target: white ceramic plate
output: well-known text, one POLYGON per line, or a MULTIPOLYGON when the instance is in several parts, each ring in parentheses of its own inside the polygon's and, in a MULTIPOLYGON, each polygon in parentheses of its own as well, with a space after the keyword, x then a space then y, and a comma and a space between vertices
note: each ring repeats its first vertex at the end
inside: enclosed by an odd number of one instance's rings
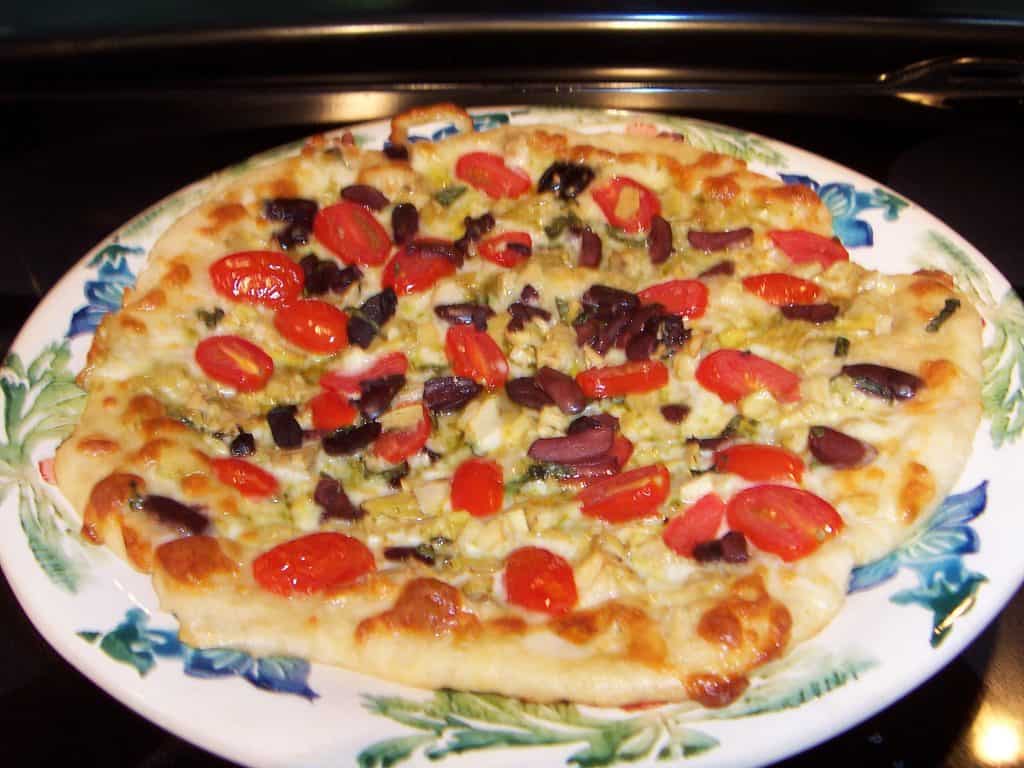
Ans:
MULTIPOLYGON (((887 706, 947 664, 992 620, 1024 579, 1019 543, 1024 537, 1024 518, 1017 509, 1024 423, 1024 309, 1005 279, 965 241, 926 212, 863 176, 806 152, 742 131, 685 119, 610 112, 499 108, 475 112, 478 130, 502 124, 552 122, 583 130, 621 130, 637 120, 680 133, 697 146, 743 157, 756 171, 815 187, 833 213, 835 230, 859 264, 896 273, 932 266, 953 273, 961 289, 975 297, 985 316, 985 419, 976 436, 973 455, 956 489, 914 539, 885 559, 856 571, 848 604, 823 634, 756 678, 746 695, 725 709, 709 711, 687 703, 638 712, 526 704, 499 696, 415 690, 296 659, 256 659, 228 649, 194 649, 178 643, 174 618, 160 611, 148 580, 103 551, 80 542, 76 517, 48 478, 48 461, 82 406, 84 394, 74 383, 99 316, 117 307, 157 237, 222 179, 297 151, 298 144, 271 151, 180 191, 130 221, 80 261, 47 296, 18 337, 0 375, 5 421, 0 443, 0 562, 23 607, 43 635, 63 656, 105 690, 158 724, 213 752, 252 766, 404 766, 444 764, 474 766, 657 764, 684 756, 694 766, 733 766, 769 762, 817 744, 887 706)), ((358 143, 380 147, 389 132, 386 122, 353 128, 358 143)), ((418 133, 436 139, 454 128, 435 125, 418 133)))

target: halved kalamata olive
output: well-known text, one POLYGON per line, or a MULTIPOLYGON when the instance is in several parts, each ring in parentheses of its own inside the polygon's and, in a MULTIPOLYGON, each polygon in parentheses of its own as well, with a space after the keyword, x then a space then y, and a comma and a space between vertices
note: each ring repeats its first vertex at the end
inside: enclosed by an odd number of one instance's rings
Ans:
POLYGON ((252 455, 255 451, 255 440, 252 434, 240 429, 238 435, 230 442, 230 452, 232 456, 241 457, 252 455))
POLYGON ((748 243, 753 238, 753 231, 749 226, 732 230, 714 232, 689 230, 687 234, 688 242, 693 248, 708 252, 713 252, 748 243))
POLYGON ((698 543, 693 549, 693 556, 698 562, 703 563, 722 561, 735 564, 747 562, 749 558, 745 536, 741 532, 730 531, 721 538, 698 543))
POLYGON ((457 412, 463 408, 482 391, 483 387, 472 379, 463 377, 448 376, 429 379, 424 383, 423 396, 423 402, 432 413, 447 414, 457 412))
POLYGON ((690 338, 691 334, 690 329, 685 328, 682 318, 674 315, 664 315, 661 319, 661 333, 660 340, 663 345, 670 349, 681 347, 690 338))
POLYGON ((817 324, 829 322, 838 315, 839 309, 836 305, 829 303, 821 304, 792 304, 780 306, 780 312, 788 319, 801 320, 817 324))
POLYGON ((142 507, 146 512, 155 516, 164 525, 175 528, 183 535, 188 534, 198 535, 204 532, 209 524, 208 518, 197 509, 186 505, 172 498, 158 495, 148 495, 143 498, 142 507))
POLYGON ((582 411, 586 404, 586 397, 573 377, 547 366, 538 369, 535 379, 537 384, 551 399, 563 413, 574 415, 582 411))
POLYGON ((349 342, 364 349, 368 348, 377 334, 377 329, 374 325, 358 315, 350 315, 347 329, 347 333, 349 342))
POLYGON ((329 285, 331 292, 338 294, 344 293, 350 285, 360 280, 363 276, 362 272, 356 265, 352 265, 340 270, 330 273, 330 281, 329 285))
POLYGON ((591 429, 564 437, 536 439, 531 445, 528 451, 528 456, 536 460, 564 464, 573 464, 596 459, 604 455, 611 449, 614 439, 614 431, 606 429, 591 429))
POLYGON ((854 364, 842 366, 841 373, 852 379, 855 387, 866 394, 888 400, 898 399, 903 400, 913 398, 918 388, 922 386, 924 382, 916 376, 899 370, 875 364, 854 364))
POLYGON ((349 427, 338 429, 322 438, 322 447, 329 456, 349 455, 364 449, 375 441, 381 433, 382 427, 379 422, 369 422, 357 427, 349 427))
POLYGON ((389 158, 395 160, 407 161, 409 158, 408 148, 402 144, 393 144, 387 141, 383 148, 383 153, 389 158))
POLYGON ((394 241, 397 245, 402 246, 413 240, 419 229, 419 215, 415 206, 409 203, 401 203, 393 209, 391 219, 394 241))
POLYGON ((719 275, 728 276, 732 276, 735 272, 735 265, 732 261, 724 260, 701 272, 698 276, 701 278, 719 275))
POLYGON ((397 296, 392 288, 387 288, 367 299, 360 307, 360 312, 364 318, 374 324, 379 328, 388 322, 395 313, 397 306, 397 296))
POLYGON ((877 455, 877 451, 874 447, 840 431, 824 426, 811 426, 808 435, 808 448, 814 457, 821 463, 838 468, 852 468, 869 464, 877 455))
POLYGON ((635 335, 629 341, 626 346, 625 351, 627 359, 631 361, 635 361, 648 360, 654 352, 658 345, 657 328, 655 327, 635 335))
POLYGON ((387 411, 393 399, 406 383, 406 377, 400 374, 396 374, 380 378, 358 382, 362 395, 357 404, 359 410, 367 420, 372 420, 387 411))
POLYGON ((364 206, 378 212, 390 204, 390 200, 381 192, 373 186, 362 184, 348 185, 342 189, 340 194, 341 198, 364 206))
POLYGON ((311 228, 319 206, 314 200, 302 198, 281 198, 269 199, 264 202, 263 214, 266 219, 274 221, 294 222, 303 224, 311 228))
POLYGON ((362 509, 354 505, 346 494, 340 481, 326 475, 321 475, 314 492, 314 502, 322 508, 320 520, 335 519, 356 520, 363 517, 365 513, 362 509))
POLYGON ((311 228, 299 223, 289 223, 282 229, 274 233, 273 236, 282 250, 288 251, 297 246, 302 246, 308 244, 311 228))
POLYGON ((547 310, 519 302, 514 302, 508 306, 508 312, 512 315, 512 319, 507 326, 507 330, 514 332, 520 331, 525 327, 525 323, 534 318, 540 318, 546 321, 550 321, 552 315, 547 310))
POLYGON ((596 268, 600 265, 602 258, 602 242, 599 236, 594 233, 588 228, 583 231, 580 236, 580 249, 579 253, 578 264, 583 267, 596 268))
POLYGON ((472 325, 479 330, 487 330, 487 320, 495 314, 491 308, 485 305, 472 303, 459 303, 457 304, 439 305, 434 308, 435 315, 446 322, 457 325, 472 325))
POLYGON ((567 429, 567 435, 574 435, 592 429, 607 429, 615 432, 619 426, 619 422, 618 418, 608 413, 600 413, 594 415, 582 416, 572 421, 567 429))
POLYGON ((584 164, 556 161, 545 170, 538 182, 538 193, 551 191, 563 200, 575 199, 591 182, 595 175, 593 169, 584 164))
POLYGON ((589 318, 573 326, 576 336, 576 340, 577 346, 592 346, 596 340, 600 325, 598 321, 593 318, 589 318))
POLYGON ((476 218, 465 216, 464 223, 465 231, 464 238, 469 241, 477 241, 495 227, 496 221, 494 216, 488 212, 476 218))
POLYGON ((613 317, 605 324, 599 327, 596 337, 591 344, 592 349, 599 354, 603 356, 610 350, 620 336, 626 329, 632 319, 628 313, 623 313, 613 317))
POLYGON ((609 318, 614 314, 621 311, 629 311, 635 309, 639 304, 639 299, 635 294, 616 288, 599 284, 593 284, 581 295, 581 302, 586 309, 592 312, 598 317, 609 318))
POLYGON ((301 447, 303 439, 303 431, 295 417, 296 408, 293 404, 274 407, 267 415, 267 422, 270 428, 274 442, 279 447, 285 449, 293 449, 301 447))
POLYGON ((539 292, 531 284, 527 284, 523 288, 520 295, 520 300, 525 303, 535 303, 539 298, 539 292))
POLYGON ((634 336, 647 332, 653 332, 656 336, 661 319, 665 309, 659 304, 645 304, 630 313, 630 322, 616 341, 616 346, 624 349, 634 336))
POLYGON ((510 400, 524 407, 536 410, 553 404, 553 400, 539 385, 534 377, 519 377, 506 381, 506 392, 510 400))
POLYGON ((466 256, 465 250, 454 243, 449 243, 441 241, 419 239, 413 241, 406 246, 409 253, 416 253, 422 255, 443 258, 451 262, 457 267, 462 267, 466 256))
POLYGON ((429 566, 434 564, 434 558, 429 552, 427 547, 395 546, 385 548, 383 552, 385 559, 393 561, 402 561, 410 559, 415 559, 429 566))
POLYGON ((686 419, 690 412, 690 407, 684 404, 670 404, 661 406, 660 411, 663 417, 667 421, 674 424, 680 423, 686 419))
POLYGON ((651 220, 647 241, 648 250, 652 264, 660 264, 667 260, 673 249, 673 239, 671 226, 668 221, 656 214, 651 220))

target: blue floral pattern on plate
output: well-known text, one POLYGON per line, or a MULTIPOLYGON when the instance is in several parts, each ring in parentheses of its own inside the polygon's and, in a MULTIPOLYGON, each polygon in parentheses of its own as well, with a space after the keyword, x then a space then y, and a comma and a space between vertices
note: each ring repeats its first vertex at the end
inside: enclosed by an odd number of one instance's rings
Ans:
POLYGON ((140 247, 125 246, 115 242, 103 248, 88 263, 88 267, 98 267, 97 279, 85 281, 84 292, 87 304, 74 311, 66 336, 70 337, 94 332, 103 316, 120 308, 124 290, 134 284, 135 276, 128 263, 127 257, 143 254, 144 249, 140 247))
POLYGON ((889 599, 895 604, 917 604, 930 610, 933 615, 932 647, 936 647, 945 639, 956 618, 967 612, 974 604, 978 587, 987 580, 984 575, 968 569, 963 562, 963 556, 979 550, 979 537, 969 524, 984 511, 987 501, 987 480, 969 491, 947 497, 933 515, 926 526, 900 547, 879 560, 856 568, 852 573, 849 589, 851 593, 872 588, 893 578, 902 567, 911 570, 918 576, 919 586, 895 592, 889 599))
POLYGON ((779 173, 780 177, 785 184, 802 184, 809 187, 817 193, 832 215, 834 232, 840 239, 844 246, 848 248, 872 246, 874 241, 873 229, 869 223, 856 217, 863 211, 873 209, 883 209, 886 221, 896 221, 902 209, 908 207, 908 202, 899 198, 883 189, 877 188, 870 192, 857 191, 852 184, 831 182, 823 185, 807 175, 779 173))
POLYGON ((310 666, 308 661, 292 657, 274 656, 255 658, 242 651, 226 648, 197 649, 182 643, 175 630, 153 629, 148 626, 149 616, 137 607, 127 610, 124 620, 110 632, 82 631, 77 634, 87 642, 94 643, 99 640, 99 648, 113 660, 132 666, 143 676, 153 668, 158 658, 181 658, 184 663, 184 674, 194 677, 208 679, 238 676, 260 689, 281 693, 295 694, 311 701, 319 697, 308 685, 310 666))

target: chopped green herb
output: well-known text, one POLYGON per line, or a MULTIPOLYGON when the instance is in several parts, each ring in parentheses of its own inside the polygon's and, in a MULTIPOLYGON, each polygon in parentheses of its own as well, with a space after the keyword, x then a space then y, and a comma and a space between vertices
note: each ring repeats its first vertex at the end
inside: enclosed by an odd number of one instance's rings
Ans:
POLYGON ((201 308, 196 310, 196 314, 201 321, 210 329, 214 329, 224 317, 225 313, 223 309, 217 307, 210 311, 201 308))
POLYGON ((842 336, 836 338, 835 342, 834 355, 837 357, 844 357, 848 354, 850 347, 850 340, 842 336))
POLYGON ((929 321, 926 327, 926 331, 930 333, 934 333, 938 331, 943 324, 960 308, 960 301, 957 299, 947 299, 941 311, 929 321))
POLYGON ((463 185, 457 185, 455 186, 445 187, 434 194, 434 199, 440 204, 445 207, 449 206, 453 203, 462 195, 466 192, 467 187, 463 185))
POLYGON ((641 238, 634 238, 630 237, 620 229, 607 224, 605 228, 607 235, 617 241, 636 248, 646 248, 647 244, 646 240, 641 238))
POLYGON ((568 323, 570 322, 569 313, 569 303, 564 299, 560 297, 555 297, 555 304, 559 317, 562 322, 568 323))
POLYGON ((572 211, 567 214, 557 217, 544 227, 545 233, 549 239, 556 239, 561 236, 566 229, 575 227, 580 228, 584 226, 582 221, 572 211))

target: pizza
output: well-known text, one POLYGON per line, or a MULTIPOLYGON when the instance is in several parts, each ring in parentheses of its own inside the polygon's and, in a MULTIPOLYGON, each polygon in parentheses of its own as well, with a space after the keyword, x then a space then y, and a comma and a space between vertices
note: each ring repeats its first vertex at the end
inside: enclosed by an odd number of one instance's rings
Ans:
POLYGON ((832 232, 830 215, 813 190, 752 173, 744 163, 643 124, 615 132, 582 133, 551 125, 507 126, 477 133, 468 114, 451 104, 398 115, 383 151, 359 147, 350 134, 315 136, 294 156, 235 174, 159 238, 136 285, 98 328, 79 380, 89 393, 83 414, 54 461, 58 485, 81 516, 83 536, 151 575, 161 606, 178 617, 183 642, 305 657, 414 686, 490 691, 541 701, 567 700, 607 706, 689 699, 720 707, 743 693, 753 672, 817 634, 841 610, 851 570, 898 547, 950 490, 966 462, 980 417, 980 316, 945 273, 885 274, 856 265, 832 232), (434 142, 409 140, 412 127, 437 121, 454 122, 460 133, 434 142))

